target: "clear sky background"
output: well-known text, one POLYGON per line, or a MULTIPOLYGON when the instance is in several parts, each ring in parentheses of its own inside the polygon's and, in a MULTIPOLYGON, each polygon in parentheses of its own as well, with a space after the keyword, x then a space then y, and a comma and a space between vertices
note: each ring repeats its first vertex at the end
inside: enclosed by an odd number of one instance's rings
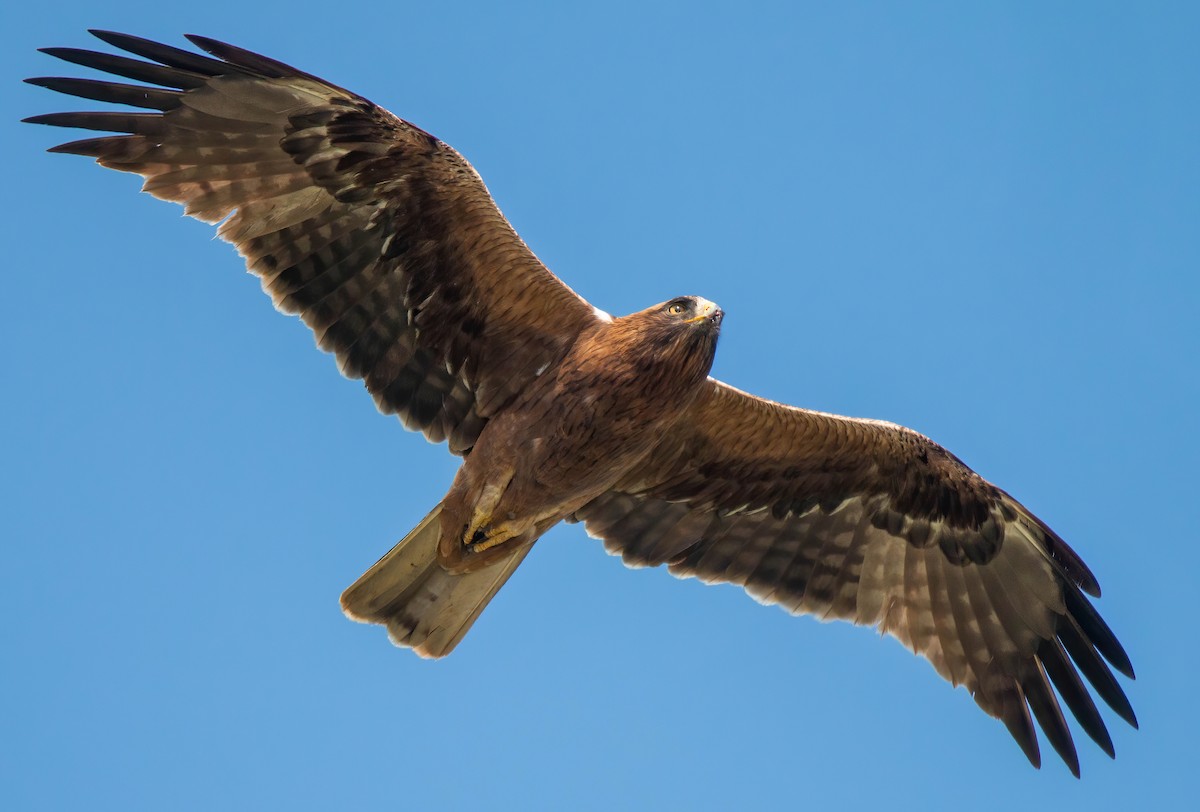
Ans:
POLYGON ((3 559, 0 574, 0 807, 7 809, 720 809, 724 808, 1171 809, 1193 802, 1197 714, 1197 488, 1200 310, 1200 15, 1193 3, 559 3, 212 3, 6 4, 0 29, 5 176, 2 443, 3 559), (378 414, 360 384, 344 380, 297 320, 277 315, 231 249, 173 206, 136 194, 138 180, 42 150, 72 136, 16 123, 23 116, 90 105, 18 83, 23 76, 81 73, 34 51, 39 46, 97 47, 85 28, 111 28, 182 45, 182 32, 204 33, 277 57, 363 94, 452 143, 477 166, 505 213, 544 262, 596 305, 619 314, 691 292, 718 301, 728 312, 714 374, 740 388, 797 405, 900 422, 930 435, 1038 513, 1085 557, 1105 588, 1099 607, 1128 648, 1140 679, 1124 683, 1143 725, 1136 733, 1107 713, 1119 757, 1112 763, 1076 728, 1084 779, 1077 783, 1044 743, 1046 767, 1034 772, 1005 730, 894 641, 844 624, 824 625, 757 605, 735 589, 675 581, 663 571, 627 571, 575 526, 552 530, 450 659, 430 663, 389 645, 383 631, 344 620, 338 594, 418 521, 448 488, 458 460, 378 414))

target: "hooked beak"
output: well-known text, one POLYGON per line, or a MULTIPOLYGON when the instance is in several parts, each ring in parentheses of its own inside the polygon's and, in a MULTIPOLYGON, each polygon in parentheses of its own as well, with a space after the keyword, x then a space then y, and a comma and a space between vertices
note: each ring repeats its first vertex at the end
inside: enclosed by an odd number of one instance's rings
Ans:
POLYGON ((701 299, 698 305, 698 315, 692 318, 687 320, 687 323, 698 323, 707 320, 711 322, 713 326, 719 326, 723 318, 723 311, 714 303, 710 301, 701 299))

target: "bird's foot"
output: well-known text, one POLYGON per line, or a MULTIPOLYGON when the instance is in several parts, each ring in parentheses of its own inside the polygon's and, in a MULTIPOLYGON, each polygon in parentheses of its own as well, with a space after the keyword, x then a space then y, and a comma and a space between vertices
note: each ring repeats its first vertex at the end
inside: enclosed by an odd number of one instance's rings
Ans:
POLYGON ((505 523, 490 527, 491 515, 482 511, 477 511, 472 522, 465 530, 463 537, 463 543, 471 553, 480 553, 498 546, 519 534, 519 531, 505 523))
POLYGON ((476 530, 468 544, 469 549, 474 553, 480 553, 500 545, 518 534, 507 526, 505 524, 485 530, 476 530))

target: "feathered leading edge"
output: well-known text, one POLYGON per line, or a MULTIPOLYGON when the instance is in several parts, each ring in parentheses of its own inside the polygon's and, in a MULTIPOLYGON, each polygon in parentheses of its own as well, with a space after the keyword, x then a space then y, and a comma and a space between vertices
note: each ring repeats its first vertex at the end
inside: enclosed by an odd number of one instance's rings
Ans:
POLYGON ((401 541, 342 594, 341 605, 347 616, 356 621, 385 625, 393 643, 411 648, 422 657, 439 658, 449 654, 461 640, 490 601, 527 555, 531 545, 484 569, 460 574, 449 573, 438 563, 439 518, 442 508, 440 503, 401 541))

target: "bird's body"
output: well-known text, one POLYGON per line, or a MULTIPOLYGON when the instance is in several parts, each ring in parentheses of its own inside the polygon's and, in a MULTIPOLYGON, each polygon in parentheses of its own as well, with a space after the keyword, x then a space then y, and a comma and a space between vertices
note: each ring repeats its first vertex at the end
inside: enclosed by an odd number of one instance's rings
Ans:
POLYGON ((440 559, 448 569, 464 572, 491 562, 511 545, 532 543, 538 536, 612 488, 646 455, 700 393, 712 364, 722 312, 714 304, 688 296, 612 321, 600 320, 577 338, 560 362, 550 364, 512 404, 491 418, 459 471, 443 503, 440 559), (601 466, 590 451, 595 448, 608 450, 601 466), (679 307, 680 315, 667 312, 679 307))
POLYGON ((709 378, 722 314, 711 302, 688 295, 615 320, 592 307, 545 268, 512 230, 469 163, 440 140, 351 92, 263 56, 201 37, 189 38, 213 57, 111 32, 94 32, 102 39, 148 61, 78 49, 45 49, 59 58, 147 84, 57 78, 29 80, 53 90, 152 111, 49 114, 32 122, 118 133, 64 144, 52 150, 95 157, 104 166, 143 175, 147 192, 179 203, 236 246, 279 310, 299 315, 348 377, 361 379, 380 409, 465 458, 445 497, 410 534, 344 593, 343 608, 356 619, 387 625, 393 640, 430 657, 449 654, 543 533, 561 521, 578 522, 631 566, 666 566, 676 575, 739 585, 758 600, 794 612, 876 626, 925 656, 945 679, 966 687, 983 710, 1003 721, 1034 765, 1040 762, 1034 719, 1076 775, 1079 761, 1056 692, 1091 738, 1112 755, 1112 740, 1081 675, 1120 717, 1137 722, 1111 667, 1132 677, 1130 659, 1085 595, 1099 596, 1099 584, 1077 554, 1043 522, 936 443, 901 426, 810 411, 762 400, 709 378))
POLYGON ((564 519, 569 519, 633 472, 702 392, 713 360, 722 313, 715 305, 695 297, 684 297, 616 320, 600 319, 580 336, 560 360, 548 364, 521 395, 490 419, 457 474, 448 493, 428 519, 343 594, 342 606, 352 618, 386 625, 393 640, 426 656, 444 656, 458 643, 491 598, 542 534, 564 519), (597 447, 613 450, 600 462, 590 452, 597 447))

